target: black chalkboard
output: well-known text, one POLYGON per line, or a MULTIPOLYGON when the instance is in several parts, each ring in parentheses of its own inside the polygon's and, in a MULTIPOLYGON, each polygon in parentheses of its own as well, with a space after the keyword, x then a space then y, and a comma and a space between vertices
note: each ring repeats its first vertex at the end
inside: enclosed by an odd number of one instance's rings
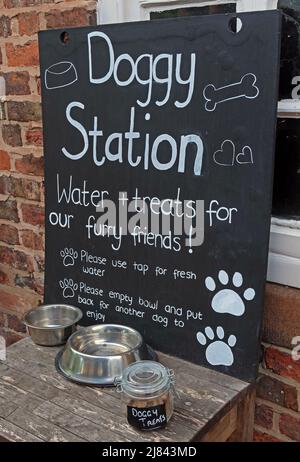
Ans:
POLYGON ((39 37, 40 49, 45 151, 46 221, 46 258, 45 303, 63 302, 79 306, 84 312, 83 325, 105 322, 130 325, 139 330, 150 345, 156 349, 246 380, 253 380, 257 371, 269 235, 277 97, 280 32, 280 13, 274 11, 238 15, 243 24, 240 31, 233 15, 220 15, 41 32, 39 37), (129 218, 129 234, 125 235, 129 218), (180 222, 185 233, 180 234, 180 222))
POLYGON ((146 408, 140 408, 129 406, 127 406, 127 419, 130 425, 140 430, 152 430, 162 428, 166 426, 167 422, 167 417, 166 412, 165 405, 159 405, 146 408))

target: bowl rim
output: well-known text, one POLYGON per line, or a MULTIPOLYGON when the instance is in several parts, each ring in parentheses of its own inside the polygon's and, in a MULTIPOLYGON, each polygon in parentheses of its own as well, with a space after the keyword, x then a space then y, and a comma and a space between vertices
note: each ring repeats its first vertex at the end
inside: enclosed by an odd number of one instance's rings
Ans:
MULTIPOLYGON (((61 362, 63 354, 65 350, 66 346, 64 348, 59 350, 55 357, 55 366, 58 373, 67 380, 77 384, 89 386, 94 387, 107 388, 111 388, 115 387, 115 377, 111 376, 106 376, 106 379, 100 376, 95 377, 95 376, 88 377, 83 375, 79 376, 75 374, 69 372, 64 369, 61 362)), ((158 361, 159 359, 156 351, 151 347, 145 343, 146 349, 149 356, 149 360, 154 361, 158 361)))
POLYGON ((25 326, 33 329, 42 330, 55 330, 62 329, 73 326, 73 325, 77 323, 82 319, 83 315, 82 311, 79 308, 72 305, 65 304, 61 303, 56 303, 58 304, 49 304, 39 305, 39 306, 28 311, 23 317, 23 322, 25 326), (57 307, 58 306, 63 306, 71 309, 72 310, 77 312, 77 316, 72 323, 66 324, 64 324, 58 327, 44 326, 37 326, 27 321, 27 318, 30 314, 39 310, 45 310, 49 308, 57 307))
POLYGON ((108 357, 103 355, 101 356, 99 355, 97 356, 86 353, 84 353, 74 349, 71 344, 71 340, 78 335, 84 330, 91 328, 112 326, 129 330, 132 332, 137 333, 140 339, 139 344, 127 350, 126 352, 113 355, 108 355, 116 358, 124 356, 142 347, 145 342, 141 333, 137 330, 129 326, 124 325, 120 324, 106 323, 104 324, 95 324, 87 326, 83 326, 71 335, 68 339, 63 349, 63 353, 68 349, 74 350, 76 353, 82 357, 91 358, 104 358, 108 357))

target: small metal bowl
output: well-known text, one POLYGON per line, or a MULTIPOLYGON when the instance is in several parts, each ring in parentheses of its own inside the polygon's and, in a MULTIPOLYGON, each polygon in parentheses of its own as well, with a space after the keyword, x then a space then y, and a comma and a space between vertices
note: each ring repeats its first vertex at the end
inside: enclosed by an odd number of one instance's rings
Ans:
POLYGON ((116 377, 121 376, 124 369, 130 364, 136 361, 150 359, 155 361, 156 357, 155 352, 145 344, 140 333, 133 329, 122 325, 105 324, 92 326, 80 329, 70 337, 65 347, 58 354, 56 358, 56 368, 60 372, 68 379, 78 383, 97 386, 113 386, 116 377))
POLYGON ((24 317, 24 323, 34 343, 44 346, 55 346, 64 344, 67 340, 75 331, 78 323, 82 317, 82 313, 80 309, 74 306, 59 304, 54 304, 52 305, 43 305, 26 313, 24 317))

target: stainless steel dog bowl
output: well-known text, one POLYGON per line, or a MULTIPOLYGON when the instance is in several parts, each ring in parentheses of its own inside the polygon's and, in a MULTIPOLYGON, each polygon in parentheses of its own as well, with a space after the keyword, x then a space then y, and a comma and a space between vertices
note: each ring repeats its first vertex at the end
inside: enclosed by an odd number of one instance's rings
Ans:
POLYGON ((140 334, 135 330, 125 326, 109 324, 91 326, 80 329, 70 337, 63 350, 59 352, 56 358, 56 368, 67 378, 76 382, 89 385, 104 386, 112 386, 116 377, 121 376, 124 369, 131 363, 141 360, 150 359, 155 360, 156 356, 153 350, 145 344, 140 334))
POLYGON ((73 306, 60 304, 52 305, 43 305, 26 313, 24 317, 24 323, 34 343, 45 346, 54 346, 64 344, 67 340, 76 330, 77 324, 82 317, 82 313, 81 310, 73 306))

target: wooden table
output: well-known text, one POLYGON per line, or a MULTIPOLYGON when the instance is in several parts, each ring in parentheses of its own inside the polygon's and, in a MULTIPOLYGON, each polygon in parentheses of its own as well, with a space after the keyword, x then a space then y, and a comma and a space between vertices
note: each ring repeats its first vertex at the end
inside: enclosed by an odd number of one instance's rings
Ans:
POLYGON ((48 348, 36 346, 30 339, 26 338, 8 348, 7 360, 0 363, 0 441, 26 442, 41 441, 53 441, 139 442, 237 441, 248 441, 252 439, 254 404, 254 394, 253 387, 244 382, 209 370, 163 354, 159 354, 160 361, 175 371, 177 387, 179 396, 175 399, 175 413, 165 430, 140 433, 128 425, 122 408, 119 394, 113 389, 89 387, 76 384, 66 380, 55 370, 54 359, 59 348, 48 348))

